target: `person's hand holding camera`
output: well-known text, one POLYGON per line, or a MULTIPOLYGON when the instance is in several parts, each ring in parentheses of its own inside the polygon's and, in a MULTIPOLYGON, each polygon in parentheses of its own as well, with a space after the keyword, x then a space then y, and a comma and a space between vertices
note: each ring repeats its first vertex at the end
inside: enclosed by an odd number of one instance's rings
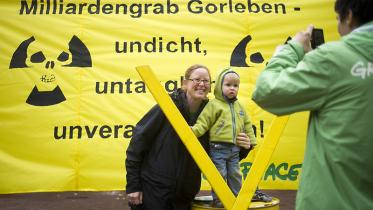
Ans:
POLYGON ((306 53, 312 50, 311 43, 311 39, 312 31, 314 27, 313 25, 309 25, 307 28, 307 29, 308 30, 299 32, 291 39, 298 42, 302 45, 305 52, 306 53))

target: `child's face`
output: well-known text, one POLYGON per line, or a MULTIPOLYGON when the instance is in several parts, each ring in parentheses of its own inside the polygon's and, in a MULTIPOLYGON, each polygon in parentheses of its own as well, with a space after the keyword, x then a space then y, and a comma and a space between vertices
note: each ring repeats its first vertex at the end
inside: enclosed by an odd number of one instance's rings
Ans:
POLYGON ((227 73, 229 74, 225 75, 222 88, 223 93, 227 98, 231 99, 237 96, 239 88, 240 80, 237 74, 233 73, 227 73))

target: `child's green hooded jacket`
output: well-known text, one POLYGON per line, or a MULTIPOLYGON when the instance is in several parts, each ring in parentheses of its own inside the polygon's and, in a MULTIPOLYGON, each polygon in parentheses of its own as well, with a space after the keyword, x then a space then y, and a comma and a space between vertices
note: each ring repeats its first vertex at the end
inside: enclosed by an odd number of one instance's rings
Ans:
POLYGON ((210 141, 219 143, 223 142, 236 144, 236 138, 238 134, 242 132, 247 134, 249 136, 252 146, 257 145, 256 140, 252 126, 252 124, 243 106, 238 102, 237 97, 233 100, 229 100, 223 95, 222 88, 224 76, 228 73, 236 73, 232 69, 228 68, 222 71, 218 76, 215 83, 215 87, 214 91, 215 99, 210 100, 202 112, 199 116, 197 122, 192 128, 193 131, 197 137, 202 135, 209 130, 210 134, 210 141))

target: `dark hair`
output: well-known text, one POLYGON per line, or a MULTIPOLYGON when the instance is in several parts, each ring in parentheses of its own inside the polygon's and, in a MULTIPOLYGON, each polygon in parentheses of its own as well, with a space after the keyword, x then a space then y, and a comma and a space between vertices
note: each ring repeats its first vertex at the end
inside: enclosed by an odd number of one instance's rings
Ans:
POLYGON ((358 26, 363 25, 363 24, 373 20, 373 1, 371 0, 336 0, 335 5, 335 10, 338 14, 341 21, 345 20, 348 14, 348 11, 351 10, 353 16, 358 22, 358 26))

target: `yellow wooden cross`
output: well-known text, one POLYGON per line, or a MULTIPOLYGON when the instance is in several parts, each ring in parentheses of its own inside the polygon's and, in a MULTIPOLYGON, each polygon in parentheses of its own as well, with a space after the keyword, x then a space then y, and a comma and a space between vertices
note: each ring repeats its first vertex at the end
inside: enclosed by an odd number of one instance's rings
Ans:
POLYGON ((272 155, 281 134, 288 120, 288 116, 275 118, 271 125, 262 145, 254 160, 248 175, 242 186, 241 190, 236 199, 235 197, 227 185, 196 137, 167 93, 163 88, 149 66, 140 66, 136 68, 148 88, 177 133, 191 155, 197 164, 224 205, 227 210, 241 210, 248 209, 251 199, 272 155))

